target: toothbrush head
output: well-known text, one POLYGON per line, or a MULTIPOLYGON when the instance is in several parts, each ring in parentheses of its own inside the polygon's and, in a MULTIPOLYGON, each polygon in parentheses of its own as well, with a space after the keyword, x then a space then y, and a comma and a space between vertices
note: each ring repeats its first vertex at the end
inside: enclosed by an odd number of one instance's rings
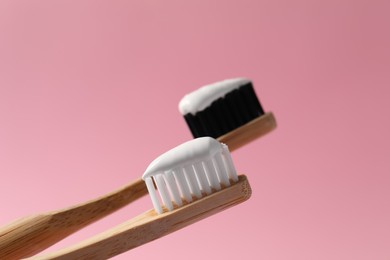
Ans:
POLYGON ((180 207, 184 204, 190 203, 194 200, 199 199, 223 188, 228 187, 239 180, 235 169, 227 146, 210 137, 202 137, 191 140, 176 147, 163 154, 154 160, 146 170, 142 178, 144 179, 155 209, 159 214, 163 213, 163 209, 162 204, 168 211, 172 211, 176 207, 180 207), (161 203, 158 194, 160 195, 162 203, 161 203))
POLYGON ((194 137, 209 136, 218 138, 238 128, 263 115, 264 111, 255 93, 251 80, 244 78, 233 78, 206 85, 184 96, 179 103, 179 109, 191 131, 194 137))

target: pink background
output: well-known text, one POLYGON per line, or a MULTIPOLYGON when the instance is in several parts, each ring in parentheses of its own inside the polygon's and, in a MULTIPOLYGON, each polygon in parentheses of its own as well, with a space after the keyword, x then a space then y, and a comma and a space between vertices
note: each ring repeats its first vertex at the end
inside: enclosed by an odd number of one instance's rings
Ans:
MULTIPOLYGON (((29 214, 61 208, 93 198, 115 189, 140 176, 153 158, 192 137, 177 109, 178 102, 187 93, 205 84, 231 77, 244 76, 252 79, 259 97, 266 110, 275 112, 279 125, 275 132, 235 152, 233 156, 237 169, 250 177, 254 196, 247 202, 168 236, 121 255, 115 259, 199 259, 236 259, 390 259, 390 119, 390 70, 389 1, 308 0, 208 1, 26 1, 2 0, 0 6, 0 225, 29 214)), ((124 221, 152 207, 147 197, 58 244, 49 251, 74 243, 124 221)))

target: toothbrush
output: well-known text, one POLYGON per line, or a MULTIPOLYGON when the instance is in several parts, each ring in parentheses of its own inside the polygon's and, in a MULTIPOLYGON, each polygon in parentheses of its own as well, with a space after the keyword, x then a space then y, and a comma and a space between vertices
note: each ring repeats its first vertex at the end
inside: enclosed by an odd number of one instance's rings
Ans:
MULTIPOLYGON (((228 145, 231 152, 235 150, 249 142, 273 130, 276 126, 275 118, 271 112, 265 114, 254 92, 250 80, 242 78, 237 78, 219 82, 205 86, 185 96, 179 103, 179 108, 196 138, 200 129, 210 129, 205 133, 218 132, 217 140, 228 145), (218 128, 213 121, 221 125, 224 131, 214 130, 218 128), (247 120, 232 119, 241 116, 247 120), (245 103, 245 98, 253 101, 245 103), (234 105, 241 108, 235 110, 234 105), (223 118, 220 122, 218 117, 223 118), (227 105, 231 107, 224 109, 227 105), (214 115, 214 119, 209 116, 214 115), (247 122, 248 118, 253 118, 247 122), (223 104, 218 106, 215 104, 223 104)), ((127 205, 148 193, 143 179, 138 179, 122 188, 101 197, 82 204, 56 211, 26 217, 10 224, 0 229, 0 259, 17 259, 35 254, 45 249, 86 226, 106 216, 127 205)))
POLYGON ((183 116, 194 137, 208 136, 218 138, 219 141, 227 144, 230 150, 234 150, 266 134, 276 128, 276 121, 272 112, 265 113, 255 93, 252 82, 248 79, 244 78, 233 78, 206 85, 184 96, 179 103, 179 110, 183 116))
POLYGON ((202 137, 190 141, 176 147, 154 160, 147 169, 143 176, 153 204, 154 208, 130 220, 80 243, 56 252, 30 258, 28 259, 106 259, 114 256, 161 237, 246 200, 251 196, 251 189, 247 178, 243 175, 237 176, 235 169, 228 150, 227 146, 210 137, 202 137))
POLYGON ((127 185, 122 188, 98 198, 82 204, 60 210, 29 216, 16 221, 0 229, 0 259, 19 259, 33 255, 47 248, 73 233, 115 211, 147 194, 147 190, 143 180, 139 179, 127 185))

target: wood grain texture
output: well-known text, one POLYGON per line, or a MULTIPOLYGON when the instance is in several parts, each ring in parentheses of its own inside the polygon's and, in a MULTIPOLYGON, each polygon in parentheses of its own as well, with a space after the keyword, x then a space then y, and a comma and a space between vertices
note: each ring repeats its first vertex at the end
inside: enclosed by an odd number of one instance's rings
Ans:
POLYGON ((35 215, 18 220, 0 229, 0 259, 20 259, 20 258, 33 255, 45 249, 80 229, 106 216, 148 193, 144 181, 140 179, 116 191, 110 193, 104 196, 85 203, 61 210, 35 215))
POLYGON ((272 112, 269 112, 230 132, 218 138, 219 141, 226 144, 231 152, 258 138, 270 132, 276 128, 276 120, 272 112))
MULTIPOLYGON (((144 183, 140 178, 122 188, 94 200, 79 205, 56 211, 30 216, 16 221, 0 229, 0 259, 17 259, 30 256, 40 252, 86 226, 106 216, 127 205, 148 193, 144 183)), ((252 141, 272 131, 276 126, 276 121, 272 113, 270 112, 229 133, 218 138, 219 141, 226 144, 231 152, 252 141)))
POLYGON ((39 260, 56 259, 60 260, 75 259, 92 259, 96 260, 103 259, 107 259, 149 242, 173 232, 228 208, 236 205, 250 198, 251 194, 251 188, 245 175, 239 175, 239 181, 231 186, 186 205, 169 212, 165 212, 159 215, 153 210, 148 211, 136 217, 113 228, 80 243, 53 253, 29 258, 31 260, 39 260))

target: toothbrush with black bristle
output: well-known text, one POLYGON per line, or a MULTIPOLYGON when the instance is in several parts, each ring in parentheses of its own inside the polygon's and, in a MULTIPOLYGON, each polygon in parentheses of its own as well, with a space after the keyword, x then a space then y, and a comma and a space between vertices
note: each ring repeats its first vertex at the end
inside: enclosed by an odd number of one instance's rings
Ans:
POLYGON ((276 121, 272 112, 265 113, 256 95, 252 81, 246 78, 233 78, 206 85, 184 96, 179 104, 179 109, 185 120, 194 138, 205 136, 209 136, 217 139, 221 142, 226 143, 232 151, 270 132, 276 128, 276 121))

